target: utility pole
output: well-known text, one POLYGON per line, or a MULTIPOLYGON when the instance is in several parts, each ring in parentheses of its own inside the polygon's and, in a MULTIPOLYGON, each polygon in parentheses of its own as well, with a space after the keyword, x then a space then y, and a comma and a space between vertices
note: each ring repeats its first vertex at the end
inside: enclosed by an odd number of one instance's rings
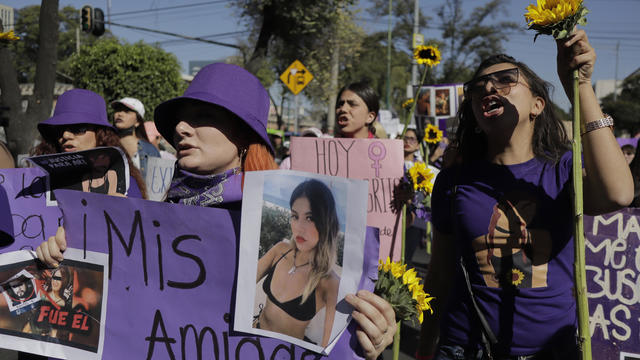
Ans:
POLYGON ((619 54, 619 50, 620 42, 618 41, 616 45, 616 56, 615 73, 614 88, 613 101, 615 102, 617 98, 618 84, 618 66, 619 54))
MULTIPOLYGON (((416 34, 418 34, 420 30, 419 27, 419 0, 414 0, 414 18, 413 37, 415 38, 416 34)), ((414 87, 417 85, 423 85, 418 83, 418 66, 417 62, 414 58, 412 61, 412 75, 411 82, 414 87)), ((411 97, 413 98, 414 94, 412 93, 411 97)))
POLYGON ((79 54, 80 52, 80 28, 78 25, 76 28, 76 53, 79 54))

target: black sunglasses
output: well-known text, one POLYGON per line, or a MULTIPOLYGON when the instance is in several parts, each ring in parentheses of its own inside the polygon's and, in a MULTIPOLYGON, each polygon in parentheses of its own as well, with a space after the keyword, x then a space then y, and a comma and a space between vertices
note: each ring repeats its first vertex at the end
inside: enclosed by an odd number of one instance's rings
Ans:
POLYGON ((70 125, 63 125, 52 127, 52 136, 57 139, 61 138, 63 136, 64 132, 68 131, 75 135, 82 135, 89 131, 95 129, 91 125, 85 124, 72 124, 70 125))
POLYGON ((62 279, 62 277, 60 276, 52 276, 52 279, 55 280, 61 281, 62 279))
POLYGON ((513 68, 507 69, 480 76, 464 84, 464 93, 470 96, 476 95, 484 91, 486 84, 490 81, 497 90, 503 89, 517 85, 519 78, 519 68, 513 68))

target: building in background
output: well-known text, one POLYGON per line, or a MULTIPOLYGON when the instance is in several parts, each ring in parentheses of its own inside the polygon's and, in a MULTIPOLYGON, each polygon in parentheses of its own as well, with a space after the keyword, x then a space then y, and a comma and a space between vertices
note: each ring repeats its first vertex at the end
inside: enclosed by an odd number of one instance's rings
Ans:
POLYGON ((15 11, 14 8, 4 5, 0 4, 0 19, 3 26, 3 32, 8 32, 6 31, 14 30, 14 15, 15 11))

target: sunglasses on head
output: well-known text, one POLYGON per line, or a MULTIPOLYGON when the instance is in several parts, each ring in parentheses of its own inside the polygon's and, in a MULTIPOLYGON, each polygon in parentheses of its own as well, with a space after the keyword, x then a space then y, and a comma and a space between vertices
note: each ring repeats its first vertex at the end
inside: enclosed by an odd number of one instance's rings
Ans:
POLYGON ((490 80, 494 87, 499 90, 515 86, 518 82, 519 78, 519 68, 513 68, 502 70, 480 76, 464 84, 464 93, 470 96, 476 95, 482 93, 490 80))
POLYGON ((61 281, 62 279, 62 277, 60 276, 52 276, 52 279, 55 280, 61 281))

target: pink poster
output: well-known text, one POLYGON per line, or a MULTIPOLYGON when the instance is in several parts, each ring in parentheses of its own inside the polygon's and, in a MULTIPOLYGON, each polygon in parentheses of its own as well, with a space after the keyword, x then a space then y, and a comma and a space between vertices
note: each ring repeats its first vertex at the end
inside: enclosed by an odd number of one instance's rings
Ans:
MULTIPOLYGON (((367 225, 380 228, 380 258, 384 259, 389 255, 396 218, 390 206, 394 187, 403 175, 403 144, 401 140, 375 139, 321 138, 292 137, 291 142, 291 169, 341 177, 368 180, 367 225)), ((401 251, 401 225, 399 221, 393 253, 393 260, 399 260, 401 251)))

